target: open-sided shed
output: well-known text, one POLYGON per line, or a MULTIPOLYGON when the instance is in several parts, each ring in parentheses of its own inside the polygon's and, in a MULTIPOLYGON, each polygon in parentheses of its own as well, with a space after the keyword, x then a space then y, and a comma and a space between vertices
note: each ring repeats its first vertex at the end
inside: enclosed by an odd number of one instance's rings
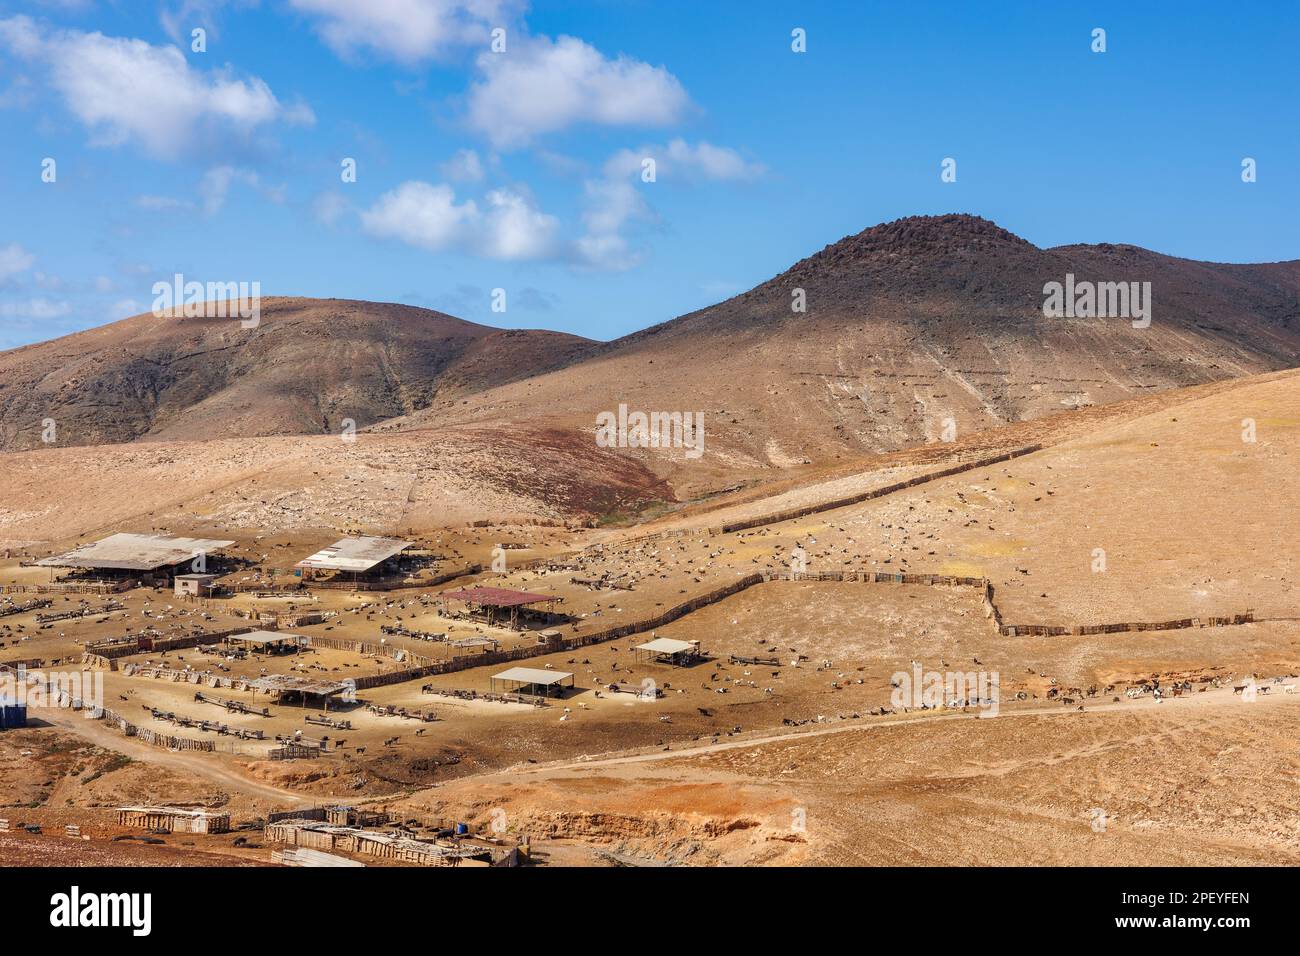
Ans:
POLYGON ((516 666, 490 677, 490 686, 493 692, 512 692, 530 694, 537 696, 551 696, 562 692, 565 687, 573 689, 575 685, 574 674, 542 669, 516 666))
POLYGON ((208 555, 234 545, 234 540, 207 539, 155 534, 117 533, 62 554, 40 560, 36 564, 47 567, 74 568, 107 572, 128 572, 176 574, 181 566, 200 561, 194 571, 202 571, 208 555))
POLYGON ((667 638, 658 638, 635 647, 637 660, 649 663, 667 663, 681 666, 697 661, 701 655, 699 642, 690 642, 667 638))
POLYGON ((229 647, 269 654, 293 653, 306 643, 306 638, 301 635, 277 631, 253 630, 226 636, 224 643, 229 647))
POLYGON ((394 538, 371 536, 353 536, 341 539, 297 563, 295 567, 303 572, 304 578, 310 578, 320 571, 333 572, 342 575, 350 575, 354 581, 383 572, 390 560, 414 545, 410 541, 394 538))
POLYGON ((276 695, 281 703, 288 703, 296 696, 300 704, 305 707, 309 703, 328 711, 330 699, 355 692, 352 683, 322 680, 286 674, 272 674, 250 681, 248 686, 255 690, 276 695))
POLYGON ((532 611, 531 616, 537 619, 537 623, 553 623, 556 618, 555 605, 562 602, 562 598, 552 595, 486 586, 478 586, 443 592, 437 596, 445 612, 447 600, 465 603, 469 617, 491 624, 500 624, 517 629, 529 623, 529 615, 521 612, 539 605, 545 606, 543 612, 532 611))

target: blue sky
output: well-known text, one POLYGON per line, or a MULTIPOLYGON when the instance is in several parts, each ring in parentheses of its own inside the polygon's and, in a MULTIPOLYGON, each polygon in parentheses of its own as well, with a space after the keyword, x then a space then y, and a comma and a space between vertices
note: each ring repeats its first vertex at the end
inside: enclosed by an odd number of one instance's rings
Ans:
POLYGON ((605 340, 707 305, 753 286, 840 237, 899 216, 959 211, 984 215, 1042 247, 1071 242, 1127 242, 1190 258, 1245 262, 1300 258, 1300 18, 1287 3, 715 3, 482 0, 104 0, 0 1, 0 348, 46 339, 148 310, 156 280, 260 281, 263 293, 409 302, 496 326, 554 328, 605 340), (1257 182, 1242 183, 1242 158, 1257 160, 1257 182), (940 181, 943 158, 957 160, 957 182, 940 181), (506 313, 490 311, 494 288, 506 289, 506 313), (806 30, 807 52, 792 52, 792 29, 806 30), (191 50, 194 27, 207 30, 206 52, 191 50), (356 182, 341 181, 342 160, 356 159, 356 182), (505 52, 491 52, 493 28, 505 29, 505 52), (1096 27, 1106 29, 1106 52, 1091 51, 1096 27), (42 182, 44 159, 56 160, 56 181, 42 182), (644 159, 656 160, 655 182, 642 181, 644 159))

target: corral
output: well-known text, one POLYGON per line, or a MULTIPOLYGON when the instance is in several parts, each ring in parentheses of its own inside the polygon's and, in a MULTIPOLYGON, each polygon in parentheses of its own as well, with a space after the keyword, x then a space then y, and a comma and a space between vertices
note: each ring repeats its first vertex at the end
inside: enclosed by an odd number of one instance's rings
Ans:
POLYGON ((117 809, 118 822, 121 826, 169 832, 204 833, 215 834, 229 832, 231 825, 231 819, 228 813, 189 808, 169 807, 130 806, 117 809))
POLYGON ((450 842, 418 840, 398 832, 380 832, 322 822, 289 819, 268 824, 264 831, 267 842, 328 851, 340 851, 372 856, 391 861, 428 866, 512 866, 517 864, 518 856, 516 847, 503 847, 483 842, 464 840, 450 842))

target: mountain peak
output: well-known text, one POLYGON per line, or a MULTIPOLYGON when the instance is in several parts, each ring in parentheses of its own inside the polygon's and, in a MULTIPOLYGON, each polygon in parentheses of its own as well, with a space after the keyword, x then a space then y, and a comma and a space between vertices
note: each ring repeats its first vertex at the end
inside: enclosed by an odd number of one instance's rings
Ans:
POLYGON ((848 236, 826 247, 809 259, 840 260, 902 255, 924 257, 981 251, 1035 250, 1032 244, 991 221, 975 215, 952 213, 935 216, 910 216, 872 226, 854 235, 848 236))

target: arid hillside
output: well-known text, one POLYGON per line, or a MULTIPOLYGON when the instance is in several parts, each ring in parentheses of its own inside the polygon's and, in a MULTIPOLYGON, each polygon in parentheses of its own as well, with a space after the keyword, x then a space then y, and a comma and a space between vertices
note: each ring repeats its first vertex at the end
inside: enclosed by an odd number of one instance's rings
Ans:
POLYGON ((245 329, 234 319, 159 318, 149 313, 55 340, 0 353, 0 450, 40 448, 44 420, 53 419, 57 446, 115 443, 140 439, 201 439, 340 432, 349 418, 357 428, 423 408, 436 399, 455 400, 473 392, 552 368, 584 354, 593 343, 574 336, 543 331, 493 329, 432 311, 401 305, 342 300, 265 298, 258 328, 245 329))
POLYGON ((600 411, 702 412, 706 431, 703 458, 661 449, 626 452, 691 496, 805 465, 832 463, 1158 391, 1300 366, 1300 262, 1232 266, 1178 259, 1127 245, 1038 247, 977 216, 950 215, 897 220, 842 239, 741 296, 606 344, 548 331, 501 331, 413 307, 342 300, 265 299, 259 328, 244 330, 238 321, 140 317, 0 354, 0 450, 39 448, 46 420, 54 420, 59 447, 152 439, 194 440, 340 432, 347 422, 388 431, 468 424, 590 435, 600 411), (1048 318, 1043 315, 1044 285, 1046 283, 1150 283, 1149 327, 1135 328, 1133 317, 1048 318))
POLYGON ((731 476, 905 447, 941 439, 948 419, 959 437, 996 426, 1175 388, 1300 365, 1300 262, 1232 266, 1178 259, 1130 246, 1104 245, 1041 249, 979 217, 952 215, 898 220, 841 240, 745 294, 600 347, 580 363, 477 394, 466 403, 445 401, 381 429, 470 420, 540 420, 592 432, 597 414, 625 402, 632 409, 704 413, 707 453, 695 462, 661 452, 632 452, 683 484, 725 481, 731 476), (1044 284, 1066 281, 1069 274, 1078 282, 1150 282, 1151 326, 1136 329, 1131 318, 1045 318, 1044 284), (807 311, 792 309, 801 289, 807 311))

